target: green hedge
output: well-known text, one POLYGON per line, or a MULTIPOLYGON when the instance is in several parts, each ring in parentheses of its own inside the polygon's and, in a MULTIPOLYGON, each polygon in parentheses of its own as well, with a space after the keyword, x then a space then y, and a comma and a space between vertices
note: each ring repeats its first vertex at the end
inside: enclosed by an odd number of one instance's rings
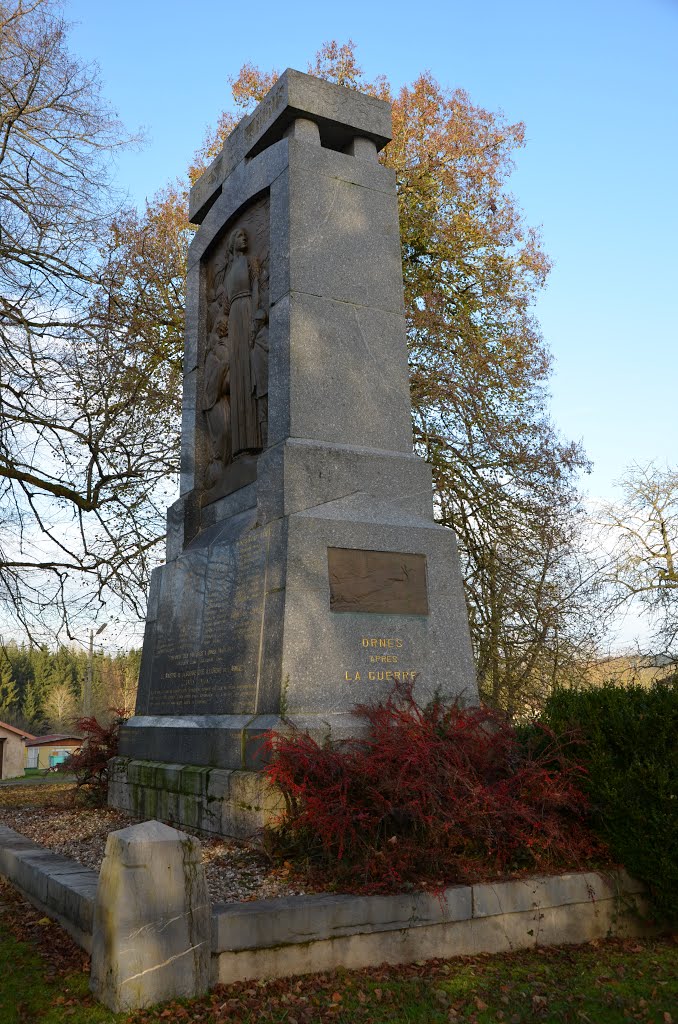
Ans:
POLYGON ((585 787, 593 804, 594 827, 610 846, 613 855, 633 875, 647 885, 659 916, 674 924, 678 922, 678 677, 678 673, 669 680, 649 687, 621 687, 610 683, 602 687, 558 691, 548 701, 542 720, 560 735, 575 730, 582 737, 575 749, 576 758, 589 770, 585 787))

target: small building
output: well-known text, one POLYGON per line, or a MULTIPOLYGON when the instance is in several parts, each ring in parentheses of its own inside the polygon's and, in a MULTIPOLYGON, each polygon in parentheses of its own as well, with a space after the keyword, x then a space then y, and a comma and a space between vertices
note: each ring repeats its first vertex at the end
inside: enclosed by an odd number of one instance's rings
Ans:
POLYGON ((25 730, 21 730, 4 722, 0 721, 0 779, 6 779, 24 776, 25 742, 35 740, 34 736, 25 730))
POLYGON ((54 734, 52 735, 32 737, 26 741, 26 768, 33 769, 46 769, 62 765, 66 758, 80 748, 82 744, 82 738, 69 734, 54 734))

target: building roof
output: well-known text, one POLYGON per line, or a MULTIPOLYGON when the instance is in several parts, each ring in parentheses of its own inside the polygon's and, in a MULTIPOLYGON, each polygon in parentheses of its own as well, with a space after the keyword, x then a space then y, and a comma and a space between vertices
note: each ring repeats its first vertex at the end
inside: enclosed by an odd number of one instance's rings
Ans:
POLYGON ((0 728, 8 731, 20 736, 24 739, 28 739, 32 740, 36 738, 31 733, 26 730, 21 730, 15 727, 4 722, 0 721, 0 728))
POLYGON ((45 736, 32 736, 27 740, 26 745, 32 747, 46 745, 53 745, 74 742, 82 744, 82 737, 77 736, 70 734, 53 734, 45 736))

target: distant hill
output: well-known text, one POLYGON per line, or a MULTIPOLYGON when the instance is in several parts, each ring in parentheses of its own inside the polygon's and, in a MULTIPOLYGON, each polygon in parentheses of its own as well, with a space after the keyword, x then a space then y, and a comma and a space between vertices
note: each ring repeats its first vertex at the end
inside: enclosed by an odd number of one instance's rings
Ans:
POLYGON ((601 685, 608 681, 612 681, 626 685, 634 685, 649 686, 657 680, 669 677, 678 670, 678 662, 665 655, 619 655, 601 659, 596 662, 591 663, 587 671, 587 681, 594 685, 601 685))

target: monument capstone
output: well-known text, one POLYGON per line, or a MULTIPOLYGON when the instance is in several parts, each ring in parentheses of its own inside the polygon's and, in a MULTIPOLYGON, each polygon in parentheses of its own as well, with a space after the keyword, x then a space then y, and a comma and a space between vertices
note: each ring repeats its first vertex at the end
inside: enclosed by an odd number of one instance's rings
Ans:
POLYGON ((385 698, 398 681, 412 683, 420 704, 435 695, 475 704, 477 693, 455 536, 433 520, 431 470, 413 451, 395 173, 377 160, 391 136, 389 103, 287 69, 251 115, 240 122, 190 193, 190 220, 199 226, 190 247, 188 265, 182 444, 181 498, 168 510, 167 562, 154 572, 150 591, 136 714, 121 731, 121 756, 112 768, 111 801, 140 814, 235 834, 257 821, 246 775, 263 764, 262 734, 293 724, 317 737, 352 735, 358 726, 351 707, 385 698))

